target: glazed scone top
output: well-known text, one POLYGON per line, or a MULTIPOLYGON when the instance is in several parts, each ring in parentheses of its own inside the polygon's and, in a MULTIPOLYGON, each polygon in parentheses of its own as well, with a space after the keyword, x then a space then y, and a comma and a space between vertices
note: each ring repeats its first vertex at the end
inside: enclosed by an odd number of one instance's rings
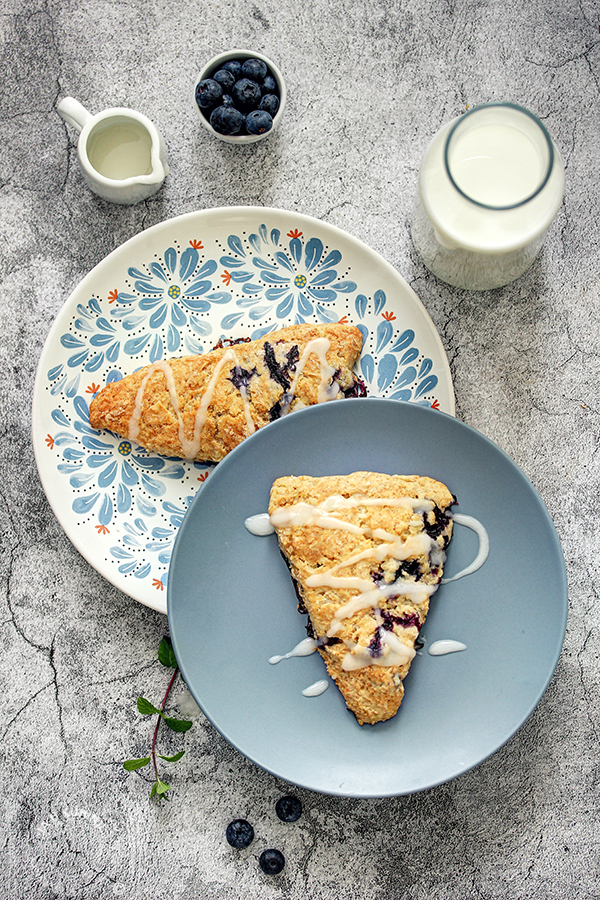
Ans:
POLYGON ((320 645, 319 651, 348 704, 360 722, 378 722, 395 714, 403 696, 402 681, 415 654, 415 642, 428 610, 429 599, 439 584, 452 527, 450 508, 456 500, 446 486, 433 479, 419 476, 391 476, 378 473, 357 472, 350 475, 315 478, 305 476, 280 478, 272 485, 269 514, 310 621, 310 629, 320 645))
POLYGON ((263 338, 220 347, 201 355, 155 362, 118 381, 107 384, 90 404, 90 422, 93 428, 106 428, 152 451, 193 460, 217 462, 253 431, 297 408, 343 397, 354 388, 356 381, 352 369, 361 353, 362 335, 356 327, 340 324, 324 325, 297 325, 267 334, 263 338))

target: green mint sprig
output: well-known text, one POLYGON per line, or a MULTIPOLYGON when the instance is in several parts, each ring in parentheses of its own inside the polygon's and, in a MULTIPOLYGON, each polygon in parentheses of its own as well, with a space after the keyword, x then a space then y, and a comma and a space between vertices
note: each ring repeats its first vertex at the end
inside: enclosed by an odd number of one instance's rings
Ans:
POLYGON ((137 698, 137 709, 143 715, 154 715, 158 716, 152 740, 150 755, 142 758, 125 760, 123 767, 128 771, 134 771, 142 768, 152 762, 155 774, 155 779, 150 794, 150 798, 155 798, 160 802, 163 798, 168 799, 166 792, 170 790, 170 786, 161 779, 158 768, 157 757, 171 764, 181 759, 185 751, 181 751, 171 756, 164 755, 157 753, 156 746, 159 727, 162 720, 172 730, 176 732, 186 732, 192 727, 192 721, 166 716, 164 712, 168 698, 179 671, 177 661, 169 638, 165 637, 160 642, 158 653, 158 658, 162 665, 168 668, 175 668, 170 680, 160 708, 158 708, 141 696, 137 698))

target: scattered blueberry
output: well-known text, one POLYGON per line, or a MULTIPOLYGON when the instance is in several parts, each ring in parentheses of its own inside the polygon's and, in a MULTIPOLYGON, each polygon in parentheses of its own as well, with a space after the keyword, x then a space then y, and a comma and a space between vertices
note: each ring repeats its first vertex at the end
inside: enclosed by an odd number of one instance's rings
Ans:
POLYGON ((247 133, 255 135, 259 134, 263 134, 267 132, 272 128, 273 122, 272 116, 267 112, 263 110, 254 110, 246 116, 245 124, 247 133))
POLYGON ((265 874, 274 875, 279 874, 285 866, 285 859, 282 853, 275 849, 267 849, 260 855, 259 860, 260 867, 265 874))
POLYGON ((239 133, 244 123, 244 115, 232 105, 221 105, 212 110, 210 117, 210 123, 214 130, 223 135, 234 135, 239 133))
POLYGON ((196 88, 196 101, 199 107, 203 110, 208 110, 212 109, 220 104, 223 94, 223 90, 220 84, 213 79, 209 78, 199 82, 196 88))
POLYGON ((223 64, 222 68, 232 73, 235 80, 239 79, 241 73, 242 63, 237 60, 229 60, 223 64))
POLYGON ((230 92, 234 85, 236 80, 235 76, 228 70, 224 69, 220 69, 211 77, 220 84, 224 92, 230 92))
POLYGON ((241 68, 241 73, 243 77, 253 80, 257 82, 262 82, 267 75, 268 71, 266 64, 261 60, 252 58, 244 61, 241 68))
POLYGON ((243 849, 249 846, 254 837, 254 830, 251 824, 247 821, 242 819, 232 821, 227 827, 226 832, 226 837, 229 844, 236 849, 243 849))
POLYGON ((298 820, 302 813, 302 805, 299 799, 293 796, 284 796, 278 800, 275 807, 277 815, 281 821, 290 823, 298 820))

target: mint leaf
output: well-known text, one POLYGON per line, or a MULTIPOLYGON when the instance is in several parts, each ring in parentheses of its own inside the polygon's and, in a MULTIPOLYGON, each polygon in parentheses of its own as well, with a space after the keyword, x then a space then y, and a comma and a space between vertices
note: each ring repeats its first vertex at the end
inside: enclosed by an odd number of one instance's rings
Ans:
POLYGON ((161 711, 143 697, 138 697, 137 701, 137 705, 138 711, 142 714, 146 715, 153 714, 161 714, 161 711))
POLYGON ((150 798, 157 796, 156 797, 159 802, 165 797, 167 791, 168 791, 172 788, 168 785, 162 781, 157 777, 156 781, 153 785, 150 794, 150 798))
POLYGON ((186 732, 191 728, 193 723, 191 721, 174 718, 168 718, 163 715, 163 719, 166 725, 171 729, 176 732, 186 732))
POLYGON ((178 664, 172 646, 170 639, 164 636, 160 643, 158 653, 158 658, 163 666, 171 668, 177 668, 178 664))
POLYGON ((150 762, 151 757, 149 755, 148 757, 137 759, 131 759, 127 760, 123 763, 123 767, 128 771, 133 771, 142 768, 150 762))
POLYGON ((182 758, 185 752, 183 750, 171 756, 164 756, 166 755, 157 754, 160 758, 166 761, 171 762, 175 762, 182 758))
POLYGON ((174 669, 170 679, 160 709, 141 695, 137 699, 137 708, 140 714, 147 716, 152 715, 157 717, 152 740, 150 756, 142 758, 132 758, 123 762, 123 767, 128 771, 134 771, 152 763, 156 779, 150 792, 150 797, 155 798, 160 802, 164 797, 168 800, 167 792, 171 790, 170 786, 161 780, 157 765, 157 758, 173 764, 181 759, 185 751, 181 750, 173 755, 162 755, 157 752, 156 743, 160 725, 162 720, 172 730, 178 732, 187 732, 192 726, 192 721, 165 716, 165 710, 171 690, 180 672, 170 638, 165 636, 160 643, 158 651, 159 662, 165 667, 174 669))

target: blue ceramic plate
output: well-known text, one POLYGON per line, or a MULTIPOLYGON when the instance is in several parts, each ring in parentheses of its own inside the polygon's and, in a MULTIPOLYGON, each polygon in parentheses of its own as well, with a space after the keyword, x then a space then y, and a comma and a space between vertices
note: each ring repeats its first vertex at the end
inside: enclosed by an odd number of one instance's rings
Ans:
MULTIPOLYGON (((185 680, 200 707, 223 736, 245 756, 286 781, 327 794, 357 797, 380 797, 412 793, 448 781, 480 763, 506 742, 529 717, 546 689, 558 660, 566 628, 567 588, 564 561, 556 532, 545 506, 528 479, 503 451, 475 430, 448 415, 413 404, 380 399, 342 401, 300 411, 251 436, 220 463, 195 497, 176 538, 168 588, 168 613, 174 648, 185 680), (271 484, 279 475, 340 475, 360 470, 427 475, 445 482, 459 500, 458 512, 478 518, 488 532, 491 552, 482 568, 470 576, 441 586, 433 598, 424 631, 425 649, 414 661, 405 683, 405 699, 395 719, 372 726, 359 726, 333 684, 321 696, 306 698, 301 691, 327 674, 318 654, 270 665, 269 657, 290 651, 304 636, 305 617, 298 614, 295 592, 274 535, 256 538, 245 529, 244 519, 267 510, 271 484), (445 656, 429 656, 426 647, 443 638, 466 643, 467 650, 445 656)), ((473 532, 457 524, 449 551, 445 575, 457 574, 475 555, 477 542, 473 532)))
POLYGON ((333 322, 343 319, 363 331, 364 344, 358 370, 371 395, 409 401, 454 413, 453 385, 445 353, 432 321, 414 291, 380 255, 338 228, 297 213, 254 207, 234 207, 198 211, 157 224, 118 247, 85 277, 60 310, 45 344, 38 368, 33 399, 33 442, 39 474, 50 503, 62 527, 85 558, 114 585, 147 606, 166 613, 166 589, 173 542, 188 505, 212 468, 148 453, 133 442, 89 428, 89 403, 100 387, 158 359, 206 352, 222 338, 259 337, 277 328, 300 322, 333 322))

